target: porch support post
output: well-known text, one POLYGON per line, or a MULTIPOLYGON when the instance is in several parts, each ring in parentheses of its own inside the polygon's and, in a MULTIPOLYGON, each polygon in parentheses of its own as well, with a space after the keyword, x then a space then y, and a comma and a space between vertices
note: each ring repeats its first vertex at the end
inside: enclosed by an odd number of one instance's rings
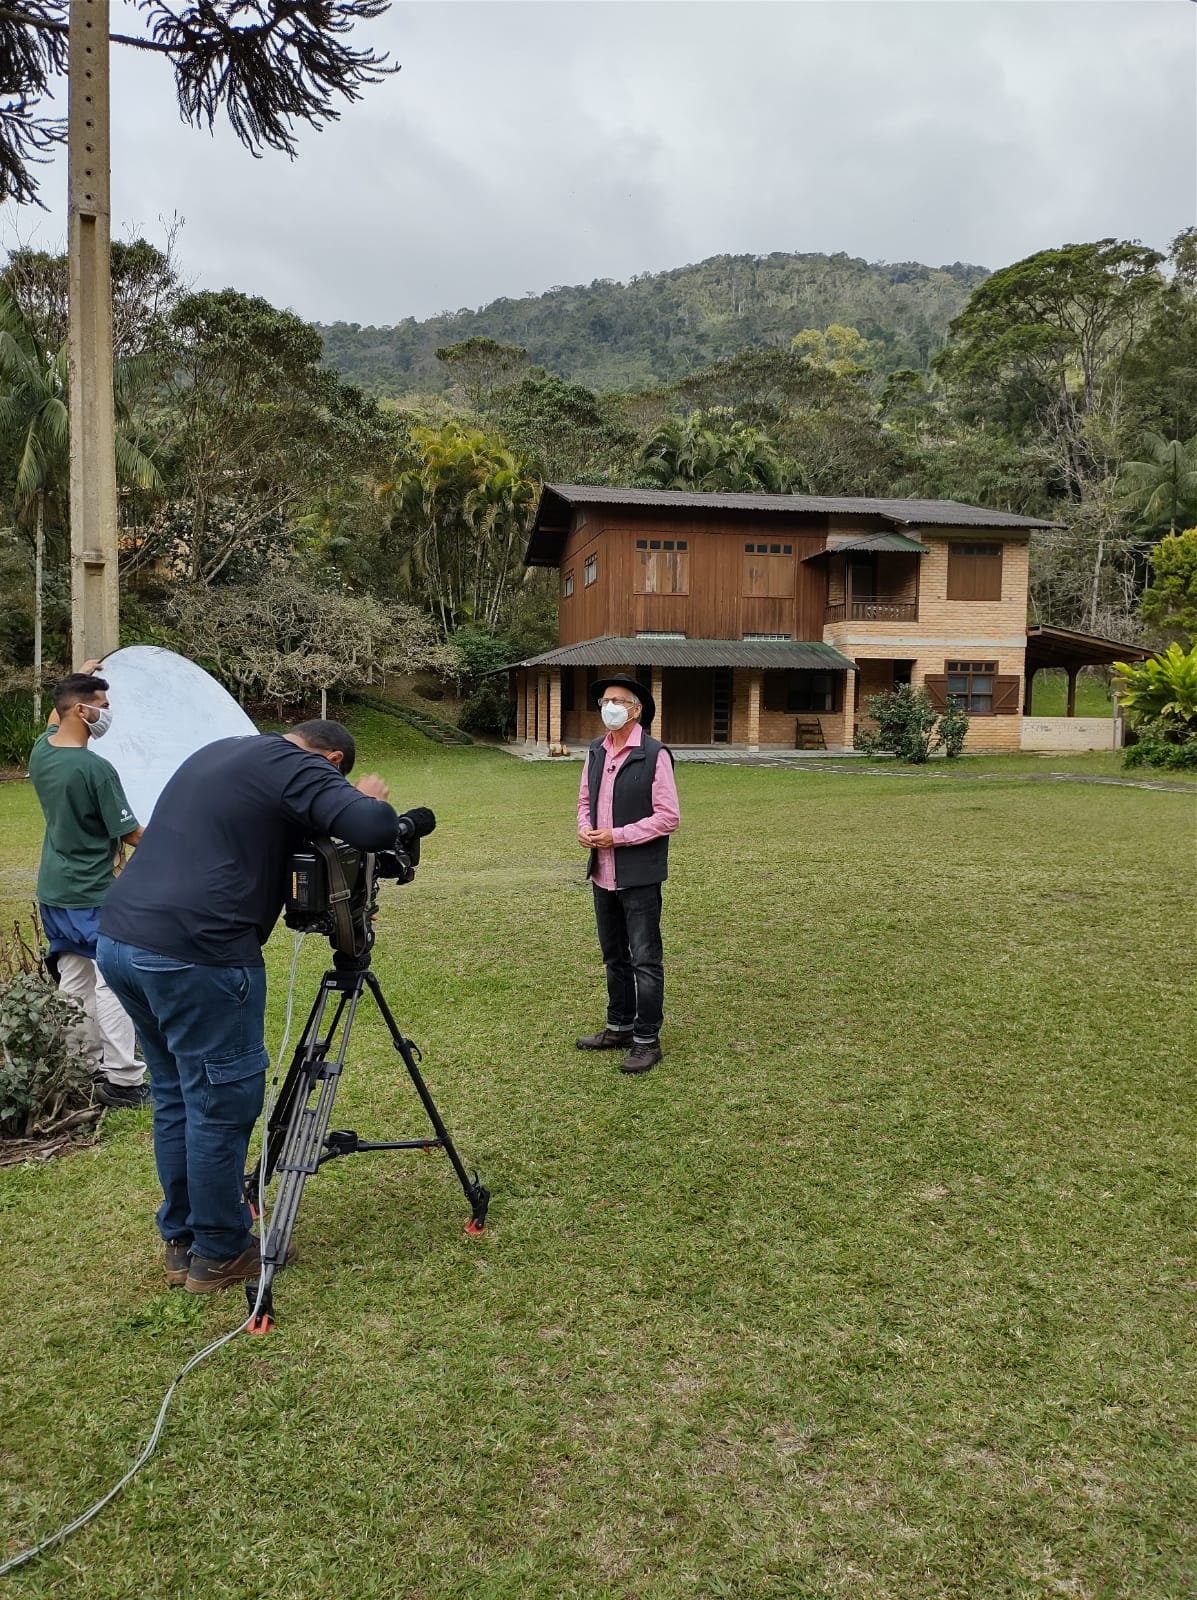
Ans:
POLYGON ((1076 714, 1075 706, 1076 700, 1076 685, 1079 668, 1077 664, 1070 664, 1066 667, 1067 677, 1067 688, 1066 717, 1073 718, 1076 714))
POLYGON ((1033 690, 1033 681, 1038 668, 1029 666, 1025 669, 1024 684, 1024 694, 1023 715, 1030 716, 1032 712, 1033 690))
POLYGON ((760 734, 760 712, 762 673, 760 669, 754 669, 749 672, 748 683, 748 713, 747 742, 749 751, 759 750, 760 734))
POLYGON ((549 674, 549 719, 548 736, 550 748, 559 747, 562 741, 561 722, 561 667, 554 667, 549 674))
POLYGON ((514 686, 515 690, 514 697, 516 706, 515 721, 515 738, 518 743, 526 740, 527 706, 527 671, 519 671, 513 675, 515 680, 514 686))
POLYGON ((662 730, 664 726, 663 701, 663 670, 659 667, 654 666, 651 671, 651 691, 656 707, 656 720, 652 731, 654 736, 659 740, 665 740, 662 730))
POLYGON ((549 692, 548 673, 545 669, 537 673, 536 736, 537 744, 547 744, 548 734, 549 692))

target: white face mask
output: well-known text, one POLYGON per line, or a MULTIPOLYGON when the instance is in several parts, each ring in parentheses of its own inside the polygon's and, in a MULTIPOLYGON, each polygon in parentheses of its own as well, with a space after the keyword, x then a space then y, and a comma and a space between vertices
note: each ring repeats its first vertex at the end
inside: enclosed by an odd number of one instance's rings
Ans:
POLYGON ((102 738, 110 728, 112 723, 112 707, 98 707, 92 706, 87 709, 95 712, 95 720, 91 722, 85 714, 84 718, 91 738, 102 738))
POLYGON ((624 727, 629 718, 629 708, 620 702, 607 701, 601 705, 600 710, 602 721, 609 730, 616 731, 624 727))

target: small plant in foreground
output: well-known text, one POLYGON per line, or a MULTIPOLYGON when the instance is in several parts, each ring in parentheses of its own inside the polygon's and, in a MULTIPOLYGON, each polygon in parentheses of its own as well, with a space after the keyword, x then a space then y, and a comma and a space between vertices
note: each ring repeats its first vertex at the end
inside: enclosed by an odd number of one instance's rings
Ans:
POLYGON ((63 1115, 86 1106, 91 1096, 89 1067, 80 1049, 77 1030, 82 1013, 77 1002, 61 994, 46 975, 40 956, 41 930, 35 914, 27 931, 17 922, 10 933, 0 939, 0 1138, 26 1138, 51 1131, 63 1115))

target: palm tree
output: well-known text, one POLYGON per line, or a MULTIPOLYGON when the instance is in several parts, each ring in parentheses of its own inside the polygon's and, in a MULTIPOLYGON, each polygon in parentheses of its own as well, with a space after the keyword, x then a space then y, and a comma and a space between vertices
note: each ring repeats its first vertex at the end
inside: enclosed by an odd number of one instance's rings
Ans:
POLYGON ((728 422, 725 415, 695 412, 686 418, 668 417, 641 451, 640 471, 658 488, 732 492, 786 492, 790 479, 769 436, 741 421, 728 422))
MULTIPOLYGON (((43 593, 45 558, 45 516, 48 501, 66 508, 69 483, 68 355, 66 342, 53 351, 42 342, 9 286, 0 279, 0 440, 8 447, 15 464, 11 487, 19 518, 33 519, 35 554, 33 709, 35 723, 40 723, 43 643, 43 593)), ((117 482, 153 490, 161 485, 155 466, 123 431, 118 431, 116 446, 117 482)), ((129 372, 120 363, 116 375, 118 430, 128 425, 120 397, 129 372)))
POLYGON ((464 621, 495 628, 518 562, 517 541, 524 531, 538 487, 525 462, 488 434, 451 421, 439 429, 416 427, 411 433, 416 459, 379 491, 396 509, 396 519, 407 536, 407 556, 424 585, 426 602, 437 612, 446 636, 464 621))
POLYGON ((1170 534, 1197 521, 1197 436, 1186 442, 1164 439, 1162 435, 1148 430, 1141 435, 1148 452, 1148 459, 1125 462, 1121 475, 1128 506, 1137 513, 1139 526, 1146 531, 1157 531, 1167 523, 1170 534))

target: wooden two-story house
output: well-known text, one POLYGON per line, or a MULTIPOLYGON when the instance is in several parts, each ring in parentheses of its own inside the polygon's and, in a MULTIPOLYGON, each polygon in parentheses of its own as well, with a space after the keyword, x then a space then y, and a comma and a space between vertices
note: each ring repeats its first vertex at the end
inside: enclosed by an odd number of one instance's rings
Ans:
POLYGON ((936 705, 955 698, 970 714, 968 748, 1019 748, 1025 667, 1028 547, 1031 530, 1053 526, 1039 520, 952 502, 642 490, 549 484, 543 491, 524 561, 559 571, 560 646, 512 668, 517 741, 550 750, 591 739, 600 730, 588 689, 600 674, 625 669, 651 685, 659 713, 652 731, 672 745, 850 749, 869 696, 905 682, 925 686, 936 705))

